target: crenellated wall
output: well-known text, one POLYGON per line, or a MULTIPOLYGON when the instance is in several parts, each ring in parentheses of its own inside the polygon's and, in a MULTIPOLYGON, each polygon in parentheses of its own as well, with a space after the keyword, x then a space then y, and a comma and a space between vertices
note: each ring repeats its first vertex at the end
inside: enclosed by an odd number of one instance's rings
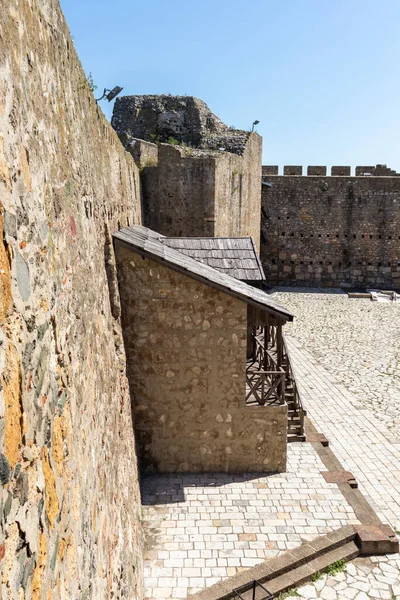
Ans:
MULTIPOLYGON (((355 166, 355 176, 400 176, 396 171, 382 164, 379 164, 375 166, 355 166)), ((329 175, 327 166, 307 166, 307 176, 325 176, 329 175)), ((331 166, 330 176, 351 176, 351 166, 331 166)), ((291 166, 285 165, 283 168, 283 175, 288 176, 303 176, 303 166, 291 166)), ((266 165, 262 167, 262 177, 279 175, 279 165, 266 165)))
POLYGON ((1 598, 47 600, 90 598, 140 598, 142 594, 142 571, 139 492, 125 355, 119 320, 119 303, 110 235, 122 225, 140 223, 139 174, 131 156, 125 150, 94 100, 57 0, 1 0, 0 43, 0 435, 1 523, 0 540, 1 598))
POLYGON ((263 167, 262 205, 261 257, 268 284, 274 285, 320 285, 324 286, 400 288, 400 180, 397 175, 377 175, 391 170, 381 164, 374 168, 356 167, 361 172, 372 171, 369 176, 349 176, 350 167, 332 167, 332 176, 325 176, 326 167, 308 167, 308 176, 301 177, 301 167, 285 167, 285 175, 281 176, 272 173, 277 171, 277 167, 263 167))

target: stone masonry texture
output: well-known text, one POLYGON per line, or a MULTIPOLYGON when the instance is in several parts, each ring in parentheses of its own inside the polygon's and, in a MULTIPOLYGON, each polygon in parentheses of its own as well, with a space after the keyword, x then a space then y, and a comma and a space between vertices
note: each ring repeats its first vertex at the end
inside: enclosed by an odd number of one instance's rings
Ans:
POLYGON ((270 285, 320 285, 330 287, 348 287, 361 288, 378 286, 382 288, 400 288, 400 179, 396 176, 298 176, 288 175, 265 175, 263 180, 272 186, 262 185, 261 256, 267 281, 270 285))
POLYGON ((151 142, 167 142, 171 139, 193 147, 211 150, 222 150, 239 154, 243 152, 249 133, 226 126, 217 116, 213 114, 205 103, 196 97, 188 96, 158 95, 135 95, 118 97, 115 103, 113 113, 112 124, 118 134, 127 134, 151 142))
POLYGON ((181 147, 164 144, 159 145, 158 166, 143 169, 143 193, 144 225, 171 237, 190 236, 210 236, 214 237, 252 236, 259 250, 261 197, 260 186, 261 158, 261 137, 252 133, 241 156, 232 153, 188 155, 187 150, 181 147))
POLYGON ((260 187, 262 138, 257 134, 229 128, 209 110, 206 104, 197 98, 174 96, 128 96, 117 99, 114 109, 112 123, 127 150, 131 152, 141 169, 142 175, 143 220, 145 225, 167 236, 252 236, 259 251, 260 231, 261 195, 260 187), (154 154, 154 148, 150 142, 158 143, 158 160, 154 154))
POLYGON ((128 375, 134 400, 134 418, 140 468, 146 472, 256 472, 286 471, 287 406, 245 407, 245 379, 247 324, 247 305, 242 302, 129 250, 116 243, 116 254, 121 300, 124 337, 128 363, 128 375))
POLYGON ((129 394, 119 316, 118 291, 110 236, 121 225, 140 223, 139 174, 131 156, 126 153, 92 97, 57 0, 1 0, 0 43, 0 476, 1 482, 0 595, 3 599, 50 600, 66 599, 138 598, 142 597, 142 576, 139 492, 129 394))

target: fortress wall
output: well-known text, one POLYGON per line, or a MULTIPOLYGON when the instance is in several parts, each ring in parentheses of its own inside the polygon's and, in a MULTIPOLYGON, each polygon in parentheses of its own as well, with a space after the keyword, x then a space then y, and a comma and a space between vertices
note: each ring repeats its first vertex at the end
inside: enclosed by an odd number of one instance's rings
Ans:
POLYGON ((110 234, 121 226, 140 222, 139 175, 132 158, 125 150, 93 99, 57 0, 1 0, 0 51, 0 424, 1 531, 0 535, 1 597, 10 599, 109 598, 141 598, 140 502, 124 349, 119 321, 119 306, 110 234))
POLYGON ((252 236, 256 244, 258 252, 260 251, 260 226, 261 196, 259 183, 261 170, 262 138, 256 133, 251 133, 242 156, 226 153, 217 160, 215 203, 215 236, 219 237, 240 236, 252 236))
POLYGON ((156 166, 145 166, 142 171, 143 212, 145 225, 167 236, 243 236, 252 235, 259 249, 260 214, 261 204, 260 180, 261 166, 261 137, 254 133, 249 135, 243 155, 226 152, 217 153, 164 144, 158 145, 158 162, 156 166))
POLYGON ((132 154, 142 173, 143 220, 145 225, 168 236, 253 236, 259 251, 261 196, 260 186, 262 139, 256 132, 248 132, 227 127, 200 99, 188 96, 141 95, 118 97, 114 106, 112 124, 126 149, 132 154), (155 156, 157 146, 150 142, 157 142, 159 157, 155 156))
MULTIPOLYGON (((348 176, 352 175, 351 168, 350 166, 332 166, 329 174, 327 166, 308 166, 306 171, 303 172, 303 166, 291 166, 285 165, 283 168, 283 176, 302 176, 306 174, 308 176, 326 176, 330 174, 332 176, 348 176)), ((384 164, 378 164, 375 166, 356 166, 354 172, 354 176, 400 176, 396 171, 388 167, 384 164)), ((275 165, 262 165, 262 176, 279 175, 279 166, 275 165)))
POLYGON ((208 156, 187 157, 183 148, 161 143, 158 147, 158 166, 150 166, 142 169, 143 220, 145 225, 162 234, 173 237, 188 236, 214 236, 214 201, 216 158, 208 156))
POLYGON ((397 176, 334 177, 312 176, 269 176, 263 177, 272 187, 262 185, 262 231, 261 256, 268 283, 272 285, 281 284, 362 287, 400 288, 400 180, 397 176))

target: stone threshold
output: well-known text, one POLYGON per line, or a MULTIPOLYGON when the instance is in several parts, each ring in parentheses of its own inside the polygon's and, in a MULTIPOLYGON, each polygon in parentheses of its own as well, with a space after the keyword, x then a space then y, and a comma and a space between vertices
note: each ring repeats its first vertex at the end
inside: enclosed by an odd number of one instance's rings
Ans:
POLYGON ((275 596, 301 585, 311 580, 314 574, 323 572, 331 565, 340 561, 348 562, 359 556, 364 556, 395 553, 399 551, 399 542, 389 526, 365 525, 348 525, 325 535, 320 536, 309 542, 304 543, 299 547, 224 580, 189 597, 192 600, 226 600, 234 598, 233 590, 241 587, 241 596, 246 599, 252 597, 252 589, 254 580, 258 581, 275 596))
POLYGON ((321 472, 327 482, 336 483, 345 498, 352 507, 361 525, 349 525, 305 543, 297 548, 217 583, 189 597, 194 600, 227 600, 234 597, 233 590, 239 588, 242 599, 251 600, 254 580, 258 581, 275 596, 308 582, 316 572, 322 572, 338 561, 348 562, 359 556, 381 555, 399 552, 399 543, 396 535, 389 525, 383 524, 359 489, 355 478, 350 472, 346 471, 329 446, 329 441, 315 427, 309 418, 305 415, 305 432, 308 442, 311 443, 327 470, 321 472))

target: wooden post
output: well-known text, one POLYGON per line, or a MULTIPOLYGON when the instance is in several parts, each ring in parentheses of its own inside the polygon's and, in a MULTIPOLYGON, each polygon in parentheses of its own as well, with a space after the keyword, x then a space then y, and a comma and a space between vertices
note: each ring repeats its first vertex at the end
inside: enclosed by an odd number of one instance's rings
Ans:
POLYGON ((276 341, 277 345, 277 366, 279 369, 282 365, 283 353, 283 347, 282 328, 282 324, 278 324, 280 325, 277 325, 277 337, 276 341))

